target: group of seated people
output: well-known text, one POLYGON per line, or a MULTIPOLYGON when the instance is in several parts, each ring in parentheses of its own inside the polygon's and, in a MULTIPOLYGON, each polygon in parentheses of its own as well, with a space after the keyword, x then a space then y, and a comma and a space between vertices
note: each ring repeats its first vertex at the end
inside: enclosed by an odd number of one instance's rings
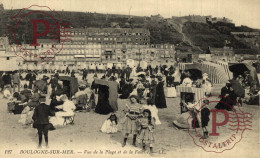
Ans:
POLYGON ((59 125, 63 125, 64 121, 64 116, 72 116, 74 115, 74 111, 81 110, 89 110, 95 108, 95 96, 89 88, 86 88, 86 85, 83 84, 79 86, 79 91, 73 96, 71 101, 66 94, 65 95, 64 89, 61 84, 58 84, 57 88, 49 94, 45 94, 41 92, 37 89, 28 89, 27 83, 26 85, 25 83, 24 88, 21 92, 15 92, 12 96, 10 92, 10 97, 8 98, 12 102, 19 105, 19 107, 23 107, 22 111, 18 113, 21 114, 21 119, 18 121, 23 124, 28 125, 33 123, 32 117, 35 107, 39 105, 40 103, 39 101, 42 96, 46 97, 48 96, 51 98, 47 98, 49 104, 47 105, 50 105, 50 109, 56 112, 55 116, 50 118, 50 121, 54 126, 59 125))
POLYGON ((190 87, 202 88, 205 89, 206 93, 206 95, 210 95, 211 94, 212 86, 213 86, 209 78, 208 79, 208 74, 206 73, 205 72, 202 76, 202 78, 200 78, 195 81, 193 81, 190 77, 190 75, 191 74, 187 73, 184 78, 181 82, 181 85, 185 86, 190 87))

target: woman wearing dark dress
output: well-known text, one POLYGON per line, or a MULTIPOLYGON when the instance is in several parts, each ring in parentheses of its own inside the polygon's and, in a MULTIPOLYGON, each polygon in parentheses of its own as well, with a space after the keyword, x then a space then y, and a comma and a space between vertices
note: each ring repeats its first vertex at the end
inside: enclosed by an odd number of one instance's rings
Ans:
POLYGON ((158 79, 159 83, 157 84, 156 91, 155 100, 155 104, 157 108, 167 108, 165 96, 164 91, 164 82, 162 81, 162 77, 159 77, 158 79))
POLYGON ((101 85, 99 85, 98 90, 98 102, 96 107, 95 110, 96 113, 103 114, 105 115, 111 113, 109 112, 114 112, 114 111, 110 105, 109 102, 109 87, 101 85))
POLYGON ((226 86, 221 89, 221 94, 220 98, 221 98, 217 105, 214 107, 217 109, 222 109, 230 111, 234 110, 233 109, 233 107, 236 103, 237 96, 234 92, 234 91, 230 82, 226 83, 226 86))

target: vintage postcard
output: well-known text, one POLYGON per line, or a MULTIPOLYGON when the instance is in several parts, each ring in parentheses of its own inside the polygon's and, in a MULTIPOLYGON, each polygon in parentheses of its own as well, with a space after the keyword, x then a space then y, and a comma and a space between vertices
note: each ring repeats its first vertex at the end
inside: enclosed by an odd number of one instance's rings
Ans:
POLYGON ((197 157, 201 158, 234 157, 260 158, 260 9, 260 0, 114 0, 0 0, 0 116, 0 157, 6 158, 21 157, 156 157, 170 158, 175 157, 197 157))

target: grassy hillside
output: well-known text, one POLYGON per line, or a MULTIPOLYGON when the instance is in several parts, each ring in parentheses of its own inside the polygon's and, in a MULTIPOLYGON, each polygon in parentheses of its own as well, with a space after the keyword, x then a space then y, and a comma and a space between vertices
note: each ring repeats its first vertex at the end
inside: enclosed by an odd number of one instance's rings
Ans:
MULTIPOLYGON (((181 51, 185 52, 190 51, 204 51, 210 46, 219 48, 225 46, 225 40, 230 41, 230 45, 239 53, 243 52, 256 53, 260 53, 259 50, 255 50, 249 45, 244 42, 238 40, 233 37, 230 32, 249 31, 258 31, 245 26, 239 27, 235 27, 235 25, 231 23, 200 23, 190 22, 186 20, 183 22, 180 17, 179 20, 169 19, 158 19, 147 17, 122 15, 78 12, 72 12, 60 11, 58 12, 61 16, 61 19, 65 22, 71 23, 73 28, 98 27, 100 28, 105 27, 138 28, 145 28, 149 29, 151 34, 150 38, 151 44, 157 44, 166 43, 175 44, 176 48, 181 51)), ((16 14, 20 10, 4 10, 0 9, 0 36, 8 36, 8 27, 10 24, 12 16, 16 14)), ((31 43, 32 32, 32 28, 31 24, 28 20, 24 19, 21 23, 19 29, 24 33, 24 37, 17 37, 18 41, 24 41, 27 43, 31 43)), ((40 33, 44 28, 40 26, 38 28, 40 33)), ((36 15, 36 17, 41 17, 41 15, 36 15)))

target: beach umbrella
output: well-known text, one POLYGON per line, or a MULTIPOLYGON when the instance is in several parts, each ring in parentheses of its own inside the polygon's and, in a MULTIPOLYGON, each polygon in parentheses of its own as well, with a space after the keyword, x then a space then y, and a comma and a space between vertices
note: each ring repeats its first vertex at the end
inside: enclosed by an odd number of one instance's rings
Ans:
POLYGON ((36 82, 35 80, 34 86, 35 84, 35 88, 36 88, 43 92, 44 91, 46 91, 47 87, 47 83, 45 81, 41 80, 37 80, 36 82))
POLYGON ((245 90, 239 82, 238 80, 230 80, 230 82, 234 91, 234 93, 239 97, 243 97, 241 98, 245 97, 245 90))
POLYGON ((144 77, 146 74, 145 72, 139 72, 135 74, 137 75, 136 76, 140 77, 144 77))

